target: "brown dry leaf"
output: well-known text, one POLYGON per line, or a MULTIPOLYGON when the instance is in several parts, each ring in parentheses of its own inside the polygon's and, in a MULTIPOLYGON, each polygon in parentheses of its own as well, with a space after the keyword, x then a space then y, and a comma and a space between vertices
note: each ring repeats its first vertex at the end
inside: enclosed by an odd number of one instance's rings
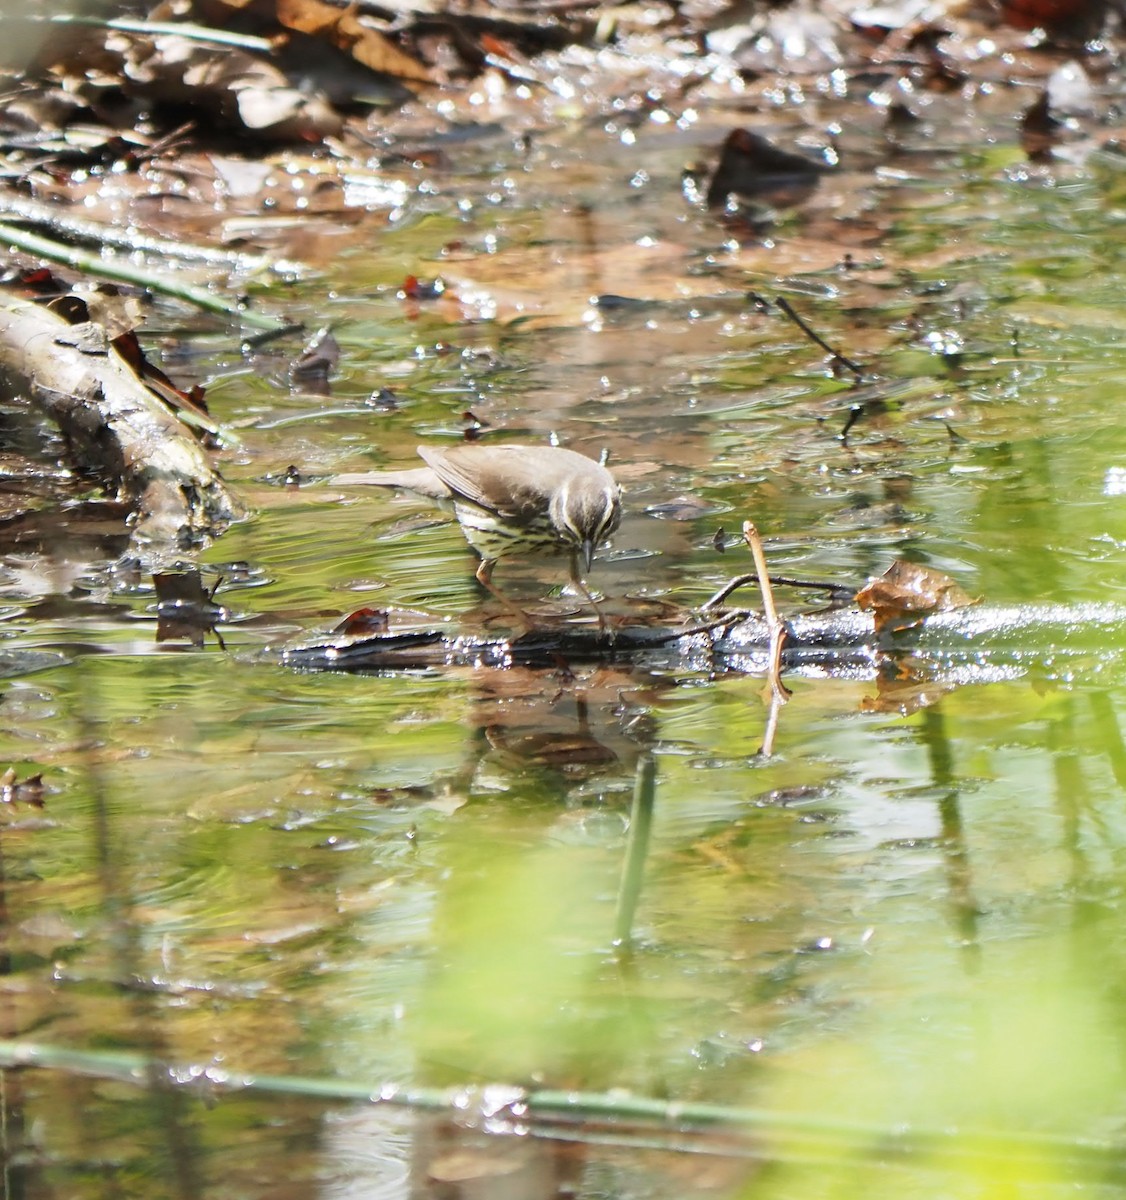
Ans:
POLYGON ((278 0, 276 13, 278 21, 287 28, 326 40, 372 71, 415 82, 431 82, 431 74, 424 65, 397 47, 380 32, 362 23, 358 18, 354 4, 343 10, 321 0, 278 0))
POLYGON ((1052 113, 1048 89, 1045 88, 1033 104, 1024 110, 1020 122, 1020 139, 1022 147, 1032 162, 1050 161, 1052 156, 1052 148, 1059 139, 1061 124, 1052 113))
POLYGON ((18 780, 14 768, 10 767, 0 777, 0 803, 7 804, 25 803, 37 808, 44 808, 44 787, 41 771, 29 776, 22 780, 18 780))
POLYGON ((146 319, 145 307, 137 296, 127 294, 120 288, 112 284, 101 283, 93 286, 84 297, 90 320, 105 328, 110 340, 127 333, 131 333, 143 326, 146 319))
POLYGON ((871 581, 855 595, 859 608, 873 611, 877 633, 910 627, 934 612, 966 607, 976 602, 949 577, 931 568, 897 559, 880 578, 871 581))

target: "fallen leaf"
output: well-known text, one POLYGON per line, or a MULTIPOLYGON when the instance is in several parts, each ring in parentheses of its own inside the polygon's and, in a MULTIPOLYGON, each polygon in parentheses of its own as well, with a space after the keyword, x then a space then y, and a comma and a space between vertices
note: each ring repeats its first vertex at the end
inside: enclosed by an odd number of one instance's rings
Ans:
POLYGON ((361 22, 357 17, 355 4, 342 10, 321 0, 278 0, 276 13, 278 21, 284 26, 295 31, 323 38, 373 71, 414 82, 431 82, 430 72, 424 65, 400 49, 389 39, 377 30, 361 22))
POLYGON ((44 808, 44 788, 42 773, 35 773, 22 780, 17 778, 14 768, 9 767, 0 778, 0 804, 27 804, 36 808, 44 808))
POLYGON ((954 580, 942 573, 922 565, 896 560, 881 577, 870 581, 855 597, 860 609, 873 611, 877 633, 911 627, 932 613, 966 607, 976 603, 954 580))

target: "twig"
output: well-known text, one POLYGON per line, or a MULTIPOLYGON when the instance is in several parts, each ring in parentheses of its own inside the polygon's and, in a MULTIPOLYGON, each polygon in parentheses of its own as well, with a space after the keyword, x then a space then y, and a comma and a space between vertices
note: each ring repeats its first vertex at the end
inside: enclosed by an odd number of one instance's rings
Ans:
POLYGON ((197 1093, 292 1096, 338 1103, 366 1104, 441 1114, 468 1127, 486 1127, 490 1133, 558 1138, 627 1145, 638 1135, 664 1140, 664 1147, 727 1155, 752 1152, 759 1160, 808 1162, 814 1155, 819 1161, 855 1164, 859 1148, 878 1147, 880 1160, 895 1164, 921 1163, 931 1170, 960 1171, 978 1179, 983 1162, 1004 1164, 1011 1176, 1043 1181, 1048 1170, 1104 1181, 1108 1172, 1121 1173, 1125 1162, 1122 1148, 1115 1139, 1055 1134, 1021 1129, 924 1127, 902 1119, 890 1126, 841 1116, 634 1095, 621 1088, 602 1093, 563 1089, 532 1089, 506 1084, 436 1088, 369 1079, 349 1079, 243 1072, 230 1063, 215 1070, 124 1051, 87 1051, 21 1040, 0 1040, 0 1068, 51 1070, 139 1087, 153 1070, 197 1093))
POLYGON ((862 367, 833 347, 813 329, 807 323, 784 297, 776 297, 775 303, 780 312, 793 322, 809 339, 832 356, 833 360, 839 363, 855 375, 858 383, 864 381, 865 375, 862 367))
POLYGON ((283 260, 271 261, 266 255, 252 255, 184 241, 175 241, 143 233, 129 226, 113 226, 81 217, 59 207, 18 196, 0 195, 0 212, 8 217, 50 229, 62 235, 101 246, 114 246, 128 249, 130 253, 138 252, 156 255, 165 260, 203 263, 214 266, 253 273, 268 269, 280 274, 292 274, 300 271, 300 264, 283 260))
POLYGON ((241 49, 253 53, 272 54, 276 48, 276 42, 271 39, 222 30, 186 22, 158 22, 127 18, 101 18, 76 14, 53 14, 47 19, 54 24, 67 24, 110 29, 122 32, 153 36, 178 36, 186 39, 241 49))
POLYGON ((0 247, 21 250, 51 262, 59 263, 87 273, 123 282, 178 299, 207 311, 219 314, 255 328, 273 330, 284 328, 286 323, 246 308, 244 300, 228 300, 213 292, 199 288, 85 251, 25 231, 5 223, 0 223, 0 247))
MULTIPOLYGON (((751 551, 762 592, 764 615, 770 632, 768 672, 772 699, 773 727, 776 728, 777 720, 775 709, 789 698, 790 692, 781 681, 781 653, 786 637, 786 629, 777 612, 760 535, 752 521, 744 521, 742 529, 743 535, 751 551)), ((771 752, 773 740, 773 728, 768 722, 769 745, 765 740, 762 752, 766 756, 771 752)))
POLYGON ((853 427, 864 413, 864 404, 854 404, 850 406, 848 415, 844 426, 841 431, 837 436, 837 440, 843 444, 847 442, 848 436, 853 427))
POLYGON ((720 605, 736 591, 748 584, 758 582, 758 577, 756 573, 745 573, 733 578, 706 600, 700 610, 705 612, 720 605))
MULTIPOLYGON (((846 596, 850 599, 854 596, 857 589, 850 585, 827 581, 804 580, 786 576, 768 575, 768 580, 773 587, 786 587, 801 588, 828 592, 834 597, 846 596)), ((746 573, 733 578, 709 598, 701 607, 701 611, 706 611, 719 605, 736 591, 748 584, 760 582, 758 573, 746 573)))

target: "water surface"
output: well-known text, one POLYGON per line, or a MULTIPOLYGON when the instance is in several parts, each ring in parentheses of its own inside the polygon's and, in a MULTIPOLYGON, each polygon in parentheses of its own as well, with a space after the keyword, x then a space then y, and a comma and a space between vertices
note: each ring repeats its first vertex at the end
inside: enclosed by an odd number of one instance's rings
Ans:
MULTIPOLYGON (((45 1072, 11 1075, 12 1193, 119 1196, 743 1196, 1112 1194, 1105 1163, 1074 1164, 1068 1139, 1118 1140, 1124 1109, 1123 684, 1116 670, 1042 664, 1014 680, 914 694, 857 678, 794 678, 771 756, 761 756, 767 710, 761 678, 633 671, 621 665, 369 675, 303 674, 277 666, 268 649, 363 606, 418 610, 480 630, 508 619, 473 582, 474 559, 457 530, 413 499, 331 483, 333 473, 411 464, 416 443, 452 444, 473 412, 491 437, 608 451, 628 496, 626 520, 591 576, 613 613, 643 602, 695 605, 749 564, 740 547, 716 548, 753 517, 778 573, 860 583, 901 556, 951 573, 969 593, 995 603, 1119 599, 1125 529, 1120 171, 1093 158, 1029 168, 1002 119, 988 134, 952 119, 940 137, 892 149, 860 97, 840 135, 845 168, 758 239, 682 198, 680 170, 723 140, 726 120, 576 124, 532 145, 488 127, 447 152, 441 172, 403 167, 407 203, 371 211, 312 282, 259 300, 335 332, 343 355, 328 397, 288 384, 285 345, 251 367, 226 330, 198 340, 213 413, 242 439, 221 467, 255 512, 201 557, 231 614, 219 644, 155 643, 151 590, 57 558, 53 575, 9 559, 0 594, 10 646, 63 649, 72 664, 7 682, 1 754, 21 774, 45 772, 46 808, 9 807, 3 841, 6 1035, 88 1050, 139 1050, 195 1067, 335 1081, 463 1086, 494 1082, 733 1104, 793 1117, 792 1130, 696 1154, 615 1145, 614 1127, 576 1143, 475 1135, 444 1119, 327 1100, 173 1091, 45 1072), (648 755, 656 761, 654 822, 629 946, 614 945, 634 781, 648 755), (787 298, 823 336, 886 382, 844 442, 839 436, 856 395, 793 324, 746 299, 748 291, 787 298), (886 1133, 906 1126, 965 1133, 960 1155, 889 1152, 886 1133), (851 1123, 847 1136, 810 1146, 793 1131, 809 1120, 851 1123), (403 298, 406 276, 445 283, 438 299, 403 298), (1032 1135, 1062 1138, 1060 1152, 1024 1153, 1032 1135)), ((502 564, 497 575, 529 604, 575 609, 557 564, 502 564)))

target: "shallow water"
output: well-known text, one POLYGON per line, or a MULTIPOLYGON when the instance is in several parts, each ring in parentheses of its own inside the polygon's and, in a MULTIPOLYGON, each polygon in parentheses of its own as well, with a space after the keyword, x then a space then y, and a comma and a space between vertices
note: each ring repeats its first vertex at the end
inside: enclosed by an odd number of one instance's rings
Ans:
MULTIPOLYGON (((990 603, 1120 598, 1124 467, 1120 167, 1091 158, 1031 169, 1004 139, 983 148, 953 119, 944 139, 894 154, 859 120, 841 136, 858 165, 824 181, 811 208, 781 217, 770 246, 752 246, 679 195, 680 168, 723 138, 717 124, 576 127, 531 150, 498 133, 461 143, 440 176, 407 173, 411 199, 394 218, 375 210, 316 280, 259 301, 335 329, 343 355, 329 398, 287 388, 283 354, 251 371, 227 334, 198 341, 213 414, 243 441, 223 454, 223 473, 255 510, 201 557, 232 617, 203 649, 157 642, 148 581, 126 586, 94 566, 7 569, 0 594, 9 646, 63 649, 71 664, 7 682, 0 750, 20 775, 44 771, 46 808, 10 805, 1 844, 7 928, 4 1034, 82 1050, 141 1050, 197 1067, 366 1084, 470 1085, 493 1082, 725 1103, 792 1116, 793 1128, 681 1155, 664 1129, 650 1148, 483 1136, 443 1119, 330 1100, 173 1090, 43 1072, 10 1075, 9 1190, 34 1195, 209 1195, 440 1196, 929 1195, 1111 1195, 1108 1164, 987 1144, 986 1134, 1117 1140, 1126 1102, 1123 1063, 1123 683, 1115 672, 1044 663, 1017 680, 944 690, 918 711, 869 679, 793 679, 772 756, 759 755, 767 716, 762 679, 602 668, 306 675, 280 667, 263 651, 363 606, 419 609, 478 629, 507 619, 478 589, 462 536, 415 500, 330 482, 335 473, 411 463, 416 443, 457 439, 468 409, 506 438, 608 451, 627 492, 627 518, 591 576, 612 613, 655 599, 691 606, 749 564, 714 541, 754 517, 778 573, 859 582, 903 556, 935 566, 990 603), (854 394, 792 324, 747 302, 747 290, 786 296, 823 336, 900 388, 839 439, 854 394), (657 762, 654 819, 628 954, 614 945, 635 777, 648 754, 657 762), (889 1129, 964 1130, 961 1156, 888 1151, 889 1129), (406 274, 446 281, 442 298, 415 303, 398 294, 406 274), (846 1136, 808 1144, 794 1131, 810 1118, 852 1123, 846 1136), (956 363, 927 347, 926 334, 955 331, 967 347, 956 363), (651 510, 684 496, 702 503, 693 519, 651 510), (386 386, 394 409, 365 403, 386 386), (292 463, 305 482, 279 483, 292 463)), ((554 610, 575 608, 552 562, 498 568, 516 594, 554 610)))

